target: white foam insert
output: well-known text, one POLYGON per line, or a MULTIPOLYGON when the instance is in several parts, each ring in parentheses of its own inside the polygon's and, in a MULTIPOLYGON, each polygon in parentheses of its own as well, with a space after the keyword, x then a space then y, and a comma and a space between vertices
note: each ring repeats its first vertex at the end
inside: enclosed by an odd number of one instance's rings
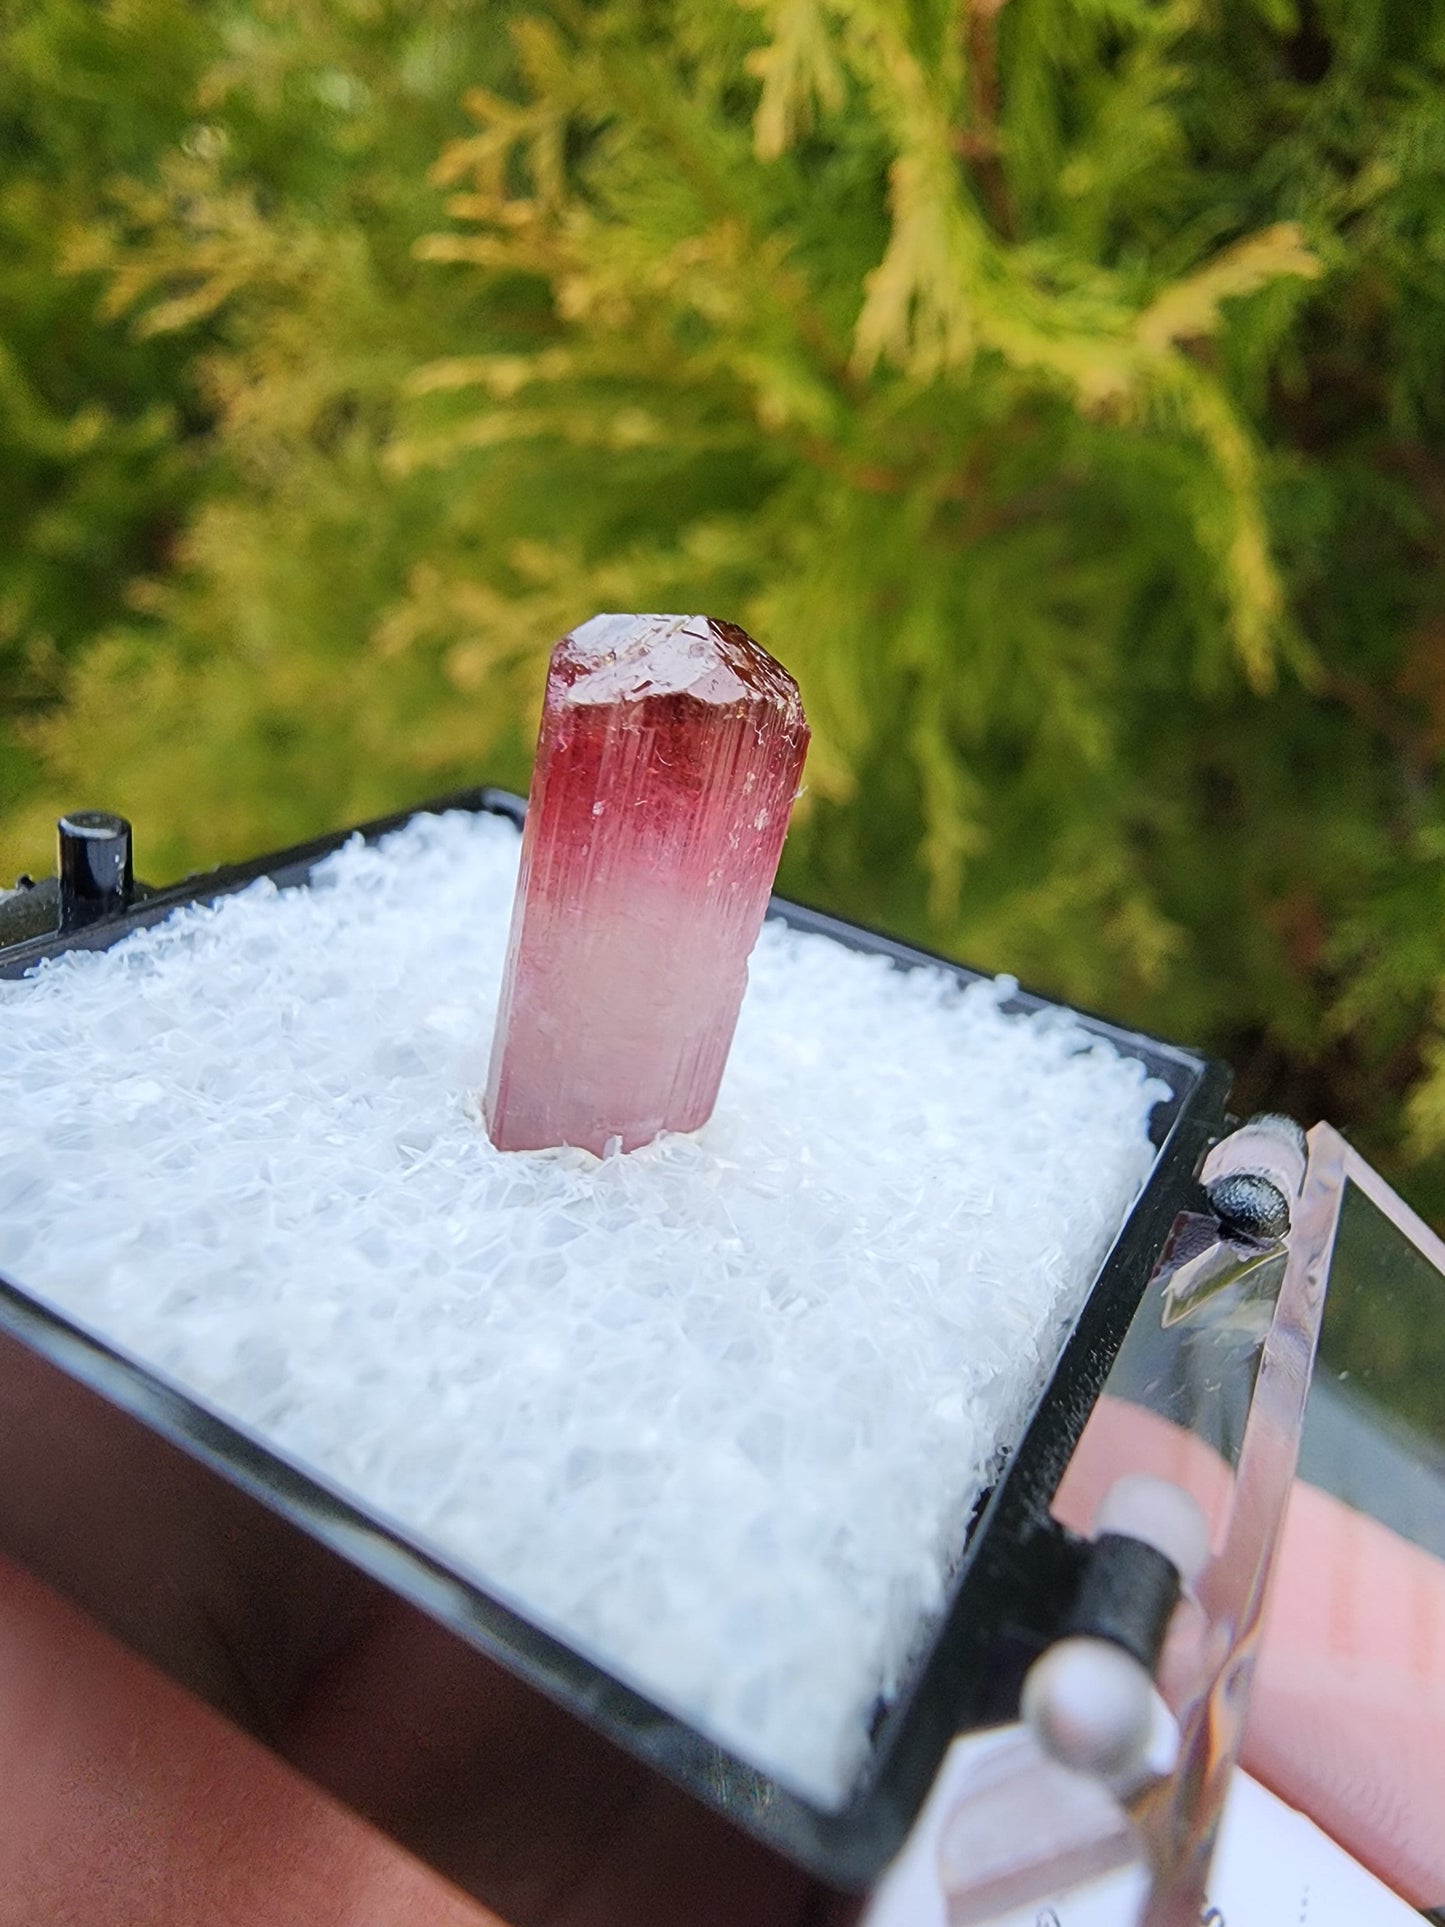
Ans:
POLYGON ((823 1803, 842 1801, 864 1756, 874 1702, 893 1691, 938 1607, 972 1507, 1041 1390, 1080 1302, 1152 1160, 1146 1121, 1164 1087, 1066 1020, 1003 1015, 1008 983, 959 990, 941 971, 903 972, 823 938, 765 927, 717 1111, 702 1132, 599 1161, 583 1151, 497 1154, 477 1121, 520 842, 506 820, 460 813, 418 819, 374 848, 354 839, 298 891, 260 883, 209 908, 190 908, 102 953, 76 952, 0 989, 0 1270, 445 1554, 452 1563, 751 1761, 823 1803))

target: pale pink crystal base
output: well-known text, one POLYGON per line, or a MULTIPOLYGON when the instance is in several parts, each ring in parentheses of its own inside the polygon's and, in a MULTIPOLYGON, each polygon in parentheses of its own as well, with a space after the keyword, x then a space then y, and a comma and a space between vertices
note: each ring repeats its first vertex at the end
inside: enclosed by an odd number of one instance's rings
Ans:
POLYGON ((575 1145, 603 1154, 613 1143, 634 1150, 666 1130, 693 1131, 712 1114, 746 983, 746 963, 766 910, 809 737, 793 679, 740 628, 701 616, 595 616, 557 645, 550 667, 485 1104, 491 1140, 504 1151, 575 1145))

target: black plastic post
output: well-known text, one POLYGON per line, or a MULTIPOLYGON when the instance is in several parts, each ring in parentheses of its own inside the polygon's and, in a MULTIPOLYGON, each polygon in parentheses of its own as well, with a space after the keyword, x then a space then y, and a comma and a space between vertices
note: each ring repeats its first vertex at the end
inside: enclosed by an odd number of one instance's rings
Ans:
POLYGON ((1131 1536, 1105 1531, 1093 1542, 1077 1596, 1064 1628, 1065 1635, 1085 1635, 1107 1640, 1132 1654, 1152 1676, 1155 1672, 1173 1611, 1180 1595, 1180 1573, 1171 1560, 1154 1546, 1131 1536))
POLYGON ((130 823, 122 816, 100 811, 74 811, 58 821, 58 871, 61 932, 70 932, 124 911, 130 906, 134 888, 130 823))

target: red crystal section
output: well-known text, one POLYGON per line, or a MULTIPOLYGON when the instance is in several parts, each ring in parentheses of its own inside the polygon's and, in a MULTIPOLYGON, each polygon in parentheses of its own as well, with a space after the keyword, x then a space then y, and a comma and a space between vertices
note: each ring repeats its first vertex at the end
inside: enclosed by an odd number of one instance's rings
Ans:
POLYGON ((663 1130, 695 1130, 712 1114, 746 983, 746 960, 759 933, 810 735, 794 680, 740 627, 699 616, 599 615, 562 639, 551 658, 485 1105, 491 1140, 504 1151, 575 1144, 600 1154, 616 1139, 626 1151, 650 1142, 663 1130))

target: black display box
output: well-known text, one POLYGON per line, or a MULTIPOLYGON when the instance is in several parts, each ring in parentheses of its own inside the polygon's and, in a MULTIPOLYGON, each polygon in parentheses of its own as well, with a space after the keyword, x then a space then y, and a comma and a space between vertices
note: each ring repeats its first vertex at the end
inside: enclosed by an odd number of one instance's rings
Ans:
MULTIPOLYGON (((1063 1624, 1083 1565, 1083 1546, 1050 1518, 1048 1507, 1179 1212, 1199 1206, 1196 1172, 1203 1153, 1225 1128, 1226 1068, 1190 1051, 1073 1011, 1084 1029, 1144 1064, 1172 1093, 1153 1113, 1154 1166, 1097 1277, 1048 1385, 960 1546, 947 1605, 903 1689, 876 1719, 870 1756, 846 1806, 829 1811, 759 1772, 484 1591, 431 1550, 118 1350, 0 1278, 0 1547, 153 1662, 280 1752, 462 1887, 486 1900, 486 1846, 468 1820, 483 1762, 467 1755, 441 1765, 428 1726, 497 1691, 500 1667, 541 1735, 582 1722, 624 1773, 655 1772, 836 1889, 863 1889, 900 1847, 954 1734, 1014 1716, 1022 1673, 1063 1624), (369 1774, 365 1760, 325 1766, 291 1736, 286 1712, 319 1681, 342 1642, 384 1620, 394 1649, 415 1642, 417 1667, 392 1669, 361 1725, 390 1756, 386 1774, 369 1774), (396 1748, 415 1748, 417 1772, 397 1771, 396 1748)), ((290 888, 358 831, 352 828, 295 848, 180 882, 86 927, 0 947, 0 977, 19 977, 44 958, 78 947, 102 948, 184 904, 211 901, 263 877, 290 888)), ((906 969, 927 966, 971 982, 981 973, 778 898, 768 914, 906 969)), ((521 799, 484 787, 358 827, 372 841, 427 810, 465 809, 523 820, 521 799)), ((1058 1006, 1022 990, 1009 1006, 1027 1012, 1058 1006)))

